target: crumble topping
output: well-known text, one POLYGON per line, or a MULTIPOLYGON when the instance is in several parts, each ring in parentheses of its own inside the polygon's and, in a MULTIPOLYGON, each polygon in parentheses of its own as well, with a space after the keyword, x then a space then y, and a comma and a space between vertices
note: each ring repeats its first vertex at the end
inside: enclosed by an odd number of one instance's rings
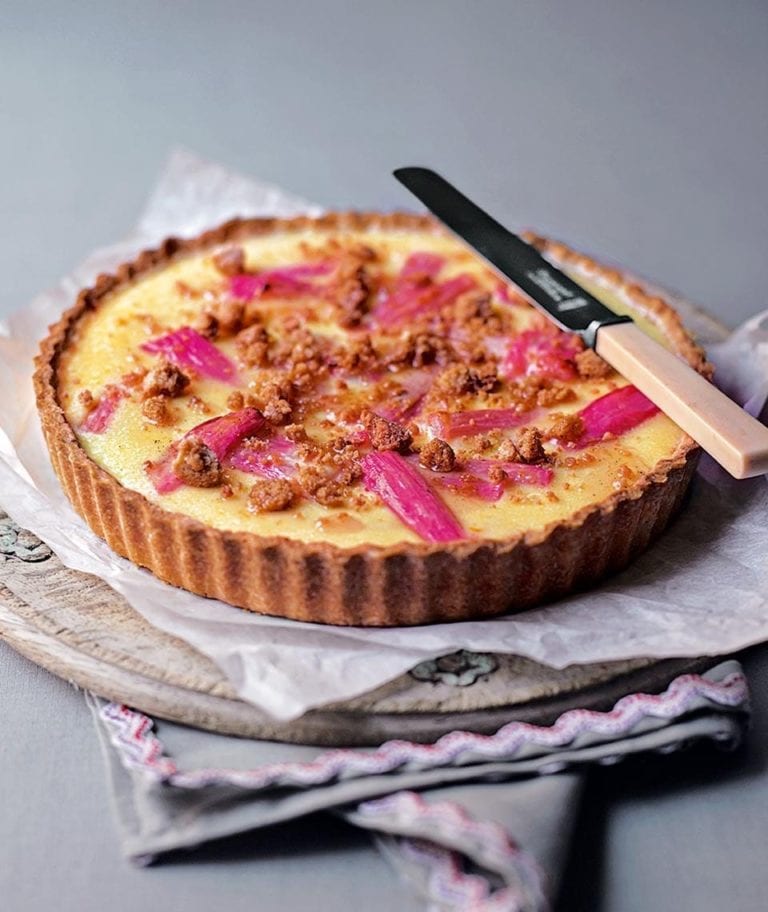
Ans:
POLYGON ((518 460, 526 464, 539 464, 547 461, 547 457, 542 444, 542 436, 540 431, 534 427, 529 428, 524 428, 514 433, 511 442, 517 454, 518 460))
POLYGON ((567 414, 557 413, 552 416, 547 429, 548 436, 564 443, 574 443, 578 441, 584 432, 584 423, 582 418, 576 414, 567 414))
POLYGON ((153 424, 163 426, 172 424, 173 420, 173 412, 169 405, 167 397, 163 395, 155 395, 147 397, 142 403, 141 410, 144 417, 153 424))
MULTIPOLYGON (((587 425, 581 414, 601 389, 615 390, 610 366, 574 336, 555 329, 491 274, 458 272, 462 263, 432 252, 413 252, 394 268, 383 244, 380 252, 351 238, 331 238, 321 245, 299 244, 302 262, 254 267, 239 244, 226 247, 209 257, 218 278, 204 286, 177 281, 185 322, 174 329, 150 313, 136 313, 147 339, 129 359, 131 370, 95 394, 84 388, 77 397, 85 433, 101 433, 124 398, 133 399, 149 426, 179 430, 172 442, 172 472, 184 486, 219 487, 221 496, 257 513, 278 512, 309 501, 331 510, 362 508, 382 501, 401 517, 408 512, 408 496, 398 508, 392 504, 409 489, 425 515, 459 498, 518 504, 556 502, 557 494, 545 491, 556 473, 591 465, 595 461, 584 447, 624 432, 628 426, 616 417, 624 405, 607 406, 587 425), (190 411, 203 416, 187 433, 190 411), (561 405, 575 403, 572 415, 554 411, 561 405)), ((443 516, 441 529, 456 529, 454 520, 443 516)), ((629 467, 614 483, 631 478, 629 467)), ((642 404, 636 414, 650 415, 642 404)))
POLYGON ((491 362, 472 367, 460 363, 451 365, 442 372, 437 379, 435 385, 436 392, 457 396, 482 392, 490 393, 498 389, 500 385, 498 374, 497 365, 491 362))
POLYGON ((178 478, 190 486, 206 488, 218 486, 222 481, 222 467, 214 452, 198 438, 194 436, 183 438, 180 444, 177 455, 173 463, 173 469, 178 478))
POLYGON ((232 276, 245 272, 245 253, 242 247, 230 247, 216 253, 213 258, 213 262, 217 269, 225 276, 232 276))
POLYGON ((451 472, 455 467, 456 463, 456 459, 454 451, 448 443, 438 438, 433 438, 420 450, 419 457, 419 461, 422 466, 436 472, 451 472))
POLYGON ((202 398, 196 395, 191 395, 187 401, 187 406, 192 410, 204 415, 207 415, 211 413, 211 408, 202 398))
POLYGON ((244 323, 245 305, 240 300, 224 299, 216 302, 210 310, 203 311, 201 318, 203 328, 209 331, 203 335, 212 334, 212 338, 219 338, 228 337, 237 333, 242 329, 244 323))
POLYGON ((370 298, 373 288, 372 280, 362 258, 353 253, 344 256, 338 268, 336 280, 330 291, 331 299, 336 303, 339 314, 339 325, 346 328, 350 328, 359 326, 370 307, 370 298))
POLYGON ((77 401, 81 407, 84 415, 86 415, 95 409, 98 404, 98 400, 95 398, 90 390, 84 389, 77 394, 77 401))
POLYGON ((420 333, 409 333, 400 339, 385 358, 385 363, 390 366, 407 366, 418 368, 435 363, 440 364, 447 364, 454 357, 450 344, 443 338, 437 334, 426 332, 420 333))
POLYGON ((197 319, 194 324, 194 328, 205 338, 212 340, 217 338, 219 331, 219 321, 215 315, 209 311, 204 311, 197 319))
POLYGON ((371 412, 364 412, 362 418, 363 424, 370 438, 372 446, 377 450, 392 450, 404 453, 409 451, 412 441, 412 435, 409 430, 396 422, 388 420, 371 412))
POLYGON ((574 359, 577 371, 580 377, 584 379, 603 379, 608 377, 614 372, 612 367, 606 362, 592 349, 586 349, 577 354, 574 359))
POLYGON ((183 395, 190 383, 190 378, 177 367, 167 360, 163 360, 154 368, 147 372, 144 378, 142 386, 142 394, 145 399, 156 397, 178 397, 183 395))
POLYGON ((248 507, 255 512, 275 512, 285 510, 293 504, 295 497, 295 492, 291 483, 284 479, 273 479, 265 478, 255 482, 251 488, 248 497, 248 507))
POLYGON ((237 333, 235 341, 236 347, 241 363, 247 367, 265 367, 269 361, 268 353, 270 340, 267 331, 262 325, 255 324, 237 333))

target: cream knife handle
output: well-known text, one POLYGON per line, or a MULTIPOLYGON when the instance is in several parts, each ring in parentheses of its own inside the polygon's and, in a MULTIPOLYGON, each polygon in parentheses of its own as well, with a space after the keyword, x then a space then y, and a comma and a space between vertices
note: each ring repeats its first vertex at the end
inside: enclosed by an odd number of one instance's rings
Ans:
POLYGON ((674 421, 735 478, 747 478, 768 472, 768 428, 747 413, 677 356, 656 342, 632 322, 602 326, 597 332, 596 352, 628 379, 674 421))

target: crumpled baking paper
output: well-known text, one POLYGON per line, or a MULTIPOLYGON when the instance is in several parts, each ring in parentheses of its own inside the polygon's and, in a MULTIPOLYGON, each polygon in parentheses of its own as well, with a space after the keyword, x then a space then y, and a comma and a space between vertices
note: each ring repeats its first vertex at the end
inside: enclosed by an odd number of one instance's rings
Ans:
MULTIPOLYGON (((309 709, 361 694, 402 674, 423 660, 464 649, 518 654, 555 667, 647 656, 662 657, 724 654, 768 639, 768 489, 764 478, 735 482, 707 459, 693 486, 691 500, 667 533, 629 569, 598 588, 522 614, 484 621, 393 629, 336 628, 260 616, 171 587, 117 555, 80 520, 65 497, 50 466, 36 415, 31 382, 32 359, 44 330, 71 303, 80 288, 138 251, 170 234, 191 235, 234 215, 286 215, 320 210, 276 188, 253 182, 179 151, 172 156, 134 235, 123 243, 95 253, 66 279, 0 324, 0 503, 16 521, 43 539, 69 567, 100 576, 152 624, 188 642, 220 667, 240 696, 280 721, 294 719, 309 709)), ((768 399, 768 312, 751 320, 725 343, 709 348, 721 382, 758 415, 768 399)))

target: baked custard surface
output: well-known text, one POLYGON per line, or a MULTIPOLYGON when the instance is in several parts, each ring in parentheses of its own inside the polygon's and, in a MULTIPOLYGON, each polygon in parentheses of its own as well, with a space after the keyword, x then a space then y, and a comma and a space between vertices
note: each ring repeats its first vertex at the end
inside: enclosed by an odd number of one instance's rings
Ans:
MULTIPOLYGON (((559 332, 477 258, 428 219, 413 216, 339 215, 321 219, 236 221, 191 242, 169 241, 84 292, 43 343, 35 379, 43 426, 56 469, 77 509, 117 551, 175 584, 258 611, 332 623, 399 624, 479 616, 522 607, 587 584, 628 563, 664 526, 683 496, 697 451, 691 439, 572 335, 559 332), (487 579, 471 580, 480 567, 487 579)), ((707 365, 667 304, 565 247, 538 239, 539 246, 614 310, 630 312, 643 327, 703 371, 707 365)))

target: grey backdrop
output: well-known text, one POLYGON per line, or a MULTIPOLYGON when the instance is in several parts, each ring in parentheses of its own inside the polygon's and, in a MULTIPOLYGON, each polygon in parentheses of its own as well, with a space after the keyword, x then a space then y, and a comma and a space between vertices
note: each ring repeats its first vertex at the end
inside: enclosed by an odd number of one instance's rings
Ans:
MULTIPOLYGON (((205 2, 0 2, 0 310, 8 312, 64 272, 92 248, 126 233, 169 149, 179 144, 333 207, 397 207, 408 202, 388 174, 395 165, 424 162, 439 168, 504 219, 551 233, 680 289, 732 325, 768 304, 765 247, 768 225, 768 3, 743 0, 629 2, 205 2)), ((386 883, 386 870, 365 841, 336 826, 319 846, 309 825, 284 837, 244 840, 238 851, 210 850, 202 859, 148 871, 132 871, 118 857, 95 736, 80 695, 0 645, 0 906, 10 912, 156 908, 199 912, 211 908, 295 912, 324 908, 409 909, 409 901, 398 887, 366 896, 368 883, 386 883)), ((766 654, 758 650, 747 659, 759 705, 751 746, 729 774, 730 764, 710 758, 652 766, 629 777, 621 772, 594 781, 562 909, 621 912, 645 909, 750 912, 765 908, 768 817, 766 654)))

